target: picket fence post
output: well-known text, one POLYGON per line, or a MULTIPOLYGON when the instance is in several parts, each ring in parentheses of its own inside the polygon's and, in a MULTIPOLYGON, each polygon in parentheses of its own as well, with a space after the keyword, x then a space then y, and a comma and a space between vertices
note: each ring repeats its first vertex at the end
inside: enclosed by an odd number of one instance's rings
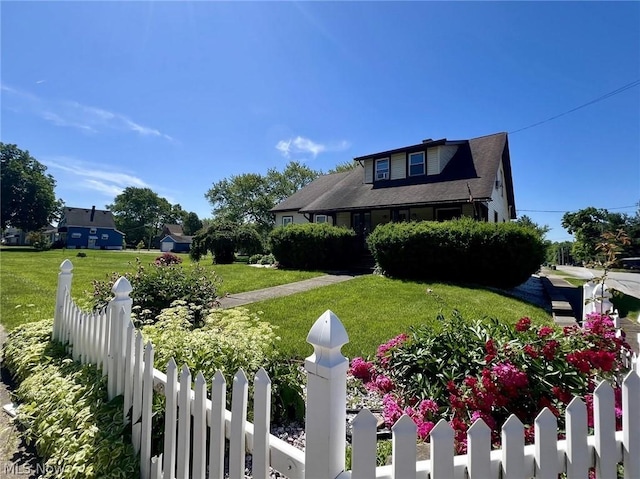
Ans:
POLYGON ((317 479, 334 479, 344 470, 345 460, 346 418, 346 377, 349 361, 341 354, 341 347, 349 341, 345 328, 333 312, 326 310, 314 324, 308 334, 307 340, 314 348, 314 353, 305 360, 307 375, 306 440, 305 457, 305 477, 317 479))
POLYGON ((58 282, 56 298, 56 303, 54 315, 53 339, 59 341, 63 338, 61 332, 63 328, 63 323, 66 319, 63 314, 64 308, 66 291, 71 291, 72 275, 73 265, 69 259, 65 259, 60 266, 60 271, 58 275, 58 282))
POLYGON ((131 318, 132 300, 129 296, 133 289, 129 281, 124 277, 120 277, 115 283, 112 288, 115 297, 109 302, 108 311, 110 318, 111 326, 108 332, 109 336, 109 357, 108 382, 109 398, 124 394, 125 376, 125 364, 126 340, 128 324, 131 318))

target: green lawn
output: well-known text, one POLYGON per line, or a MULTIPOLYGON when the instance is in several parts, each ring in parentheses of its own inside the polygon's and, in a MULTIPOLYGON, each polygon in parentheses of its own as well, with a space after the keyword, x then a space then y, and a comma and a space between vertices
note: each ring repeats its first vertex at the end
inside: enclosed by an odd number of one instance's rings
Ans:
MULTIPOLYGON (((135 270, 135 258, 139 257, 143 263, 151 263, 158 254, 144 251, 82 251, 88 255, 83 258, 76 256, 78 250, 53 250, 45 252, 36 252, 29 248, 2 248, 0 252, 0 323, 10 329, 18 325, 53 316, 55 304, 55 294, 60 264, 66 259, 70 259, 74 265, 72 289, 72 295, 80 304, 88 299, 88 292, 92 290, 91 281, 105 279, 107 274, 114 272, 123 273, 135 270)), ((199 263, 209 270, 213 271, 222 279, 219 294, 248 291, 302 280, 323 274, 319 272, 290 271, 251 267, 244 264, 213 265, 208 257, 199 263)), ((187 255, 181 255, 183 263, 187 267, 192 264, 187 255)))
POLYGON ((349 357, 373 355, 379 344, 418 325, 425 324, 436 325, 439 311, 449 318, 455 309, 466 319, 482 319, 486 317, 494 317, 506 322, 514 323, 525 315, 537 322, 551 322, 551 316, 542 309, 525 302, 485 290, 438 283, 420 283, 389 279, 378 276, 363 276, 353 280, 289 296, 252 304, 245 307, 255 312, 262 311, 262 318, 279 327, 278 334, 282 339, 279 347, 284 354, 302 359, 312 353, 312 348, 306 341, 308 331, 319 316, 328 309, 334 312, 344 324, 351 341, 343 348, 343 353, 349 357))

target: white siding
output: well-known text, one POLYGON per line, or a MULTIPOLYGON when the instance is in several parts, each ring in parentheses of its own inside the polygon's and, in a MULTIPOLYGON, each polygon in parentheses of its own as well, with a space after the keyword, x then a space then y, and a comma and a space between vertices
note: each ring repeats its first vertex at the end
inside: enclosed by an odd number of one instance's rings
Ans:
POLYGON ((440 173, 438 148, 428 148, 427 151, 427 175, 435 175, 440 173))
POLYGON ((493 210, 498 213, 498 222, 510 221, 506 188, 504 181, 503 166, 501 162, 498 172, 494 181, 494 185, 490 205, 488 222, 494 222, 493 210), (496 189, 496 180, 498 180, 500 187, 496 189))
POLYGON ((369 159, 365 160, 364 161, 364 183, 373 183, 373 179, 374 169, 373 160, 369 159))
POLYGON ((278 212, 274 215, 276 216, 275 223, 276 226, 283 226, 282 218, 285 216, 292 216, 294 224, 304 224, 309 222, 302 214, 295 212, 278 212))
POLYGON ((391 156, 391 168, 390 179, 401 179, 406 178, 406 153, 399 153, 391 156))

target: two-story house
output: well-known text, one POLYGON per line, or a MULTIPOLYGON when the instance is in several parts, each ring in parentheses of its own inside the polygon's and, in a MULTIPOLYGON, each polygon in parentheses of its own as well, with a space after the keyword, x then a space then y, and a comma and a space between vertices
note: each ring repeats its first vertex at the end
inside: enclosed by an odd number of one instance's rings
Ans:
POLYGON ((67 248, 119 250, 123 248, 124 233, 116 229, 114 217, 111 211, 101 210, 97 210, 94 205, 91 209, 64 207, 62 217, 58 225, 58 231, 60 238, 64 243, 67 248))
POLYGON ((507 133, 499 133, 467 140, 426 140, 418 144, 353 158, 358 166, 351 171, 321 176, 274 207, 271 211, 275 214, 277 226, 309 222, 327 222, 339 226, 351 227, 359 234, 366 235, 379 224, 394 221, 445 220, 465 216, 488 222, 504 222, 516 218, 516 212, 507 133))

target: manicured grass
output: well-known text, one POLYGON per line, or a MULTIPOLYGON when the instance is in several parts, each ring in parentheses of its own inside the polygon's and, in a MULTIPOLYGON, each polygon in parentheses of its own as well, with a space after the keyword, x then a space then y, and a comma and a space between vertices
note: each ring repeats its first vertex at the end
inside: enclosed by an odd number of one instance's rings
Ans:
MULTIPOLYGON (((75 256, 80 250, 53 250, 45 252, 37 252, 29 248, 2 248, 0 252, 0 321, 6 328, 11 329, 17 325, 42 319, 53 316, 55 305, 55 295, 60 264, 66 259, 70 259, 74 266, 73 274, 72 295, 79 304, 86 304, 93 280, 103 280, 112 272, 124 273, 135 270, 135 260, 138 256, 144 264, 151 263, 159 253, 142 251, 116 251, 82 250, 87 256, 83 258, 75 256)), ((241 292, 293 282, 321 275, 321 272, 312 272, 290 271, 251 267, 244 264, 214 265, 207 257, 199 263, 208 270, 216 273, 222 280, 218 294, 241 292)), ((181 255, 184 267, 190 267, 191 263, 187 255, 181 255)))
POLYGON ((337 315, 345 326, 350 341, 342 350, 347 357, 374 355, 378 345, 401 333, 409 331, 411 327, 424 324, 437 327, 437 317, 440 312, 450 318, 455 309, 467 320, 493 317, 512 324, 524 316, 529 316, 533 321, 551 323, 551 317, 542 309, 528 303, 485 290, 438 283, 419 283, 394 280, 378 276, 364 276, 345 282, 293 295, 244 306, 253 311, 263 311, 262 318, 279 327, 277 332, 281 339, 279 349, 287 356, 303 358, 314 352, 306 340, 309 330, 317 318, 329 309, 337 315))

